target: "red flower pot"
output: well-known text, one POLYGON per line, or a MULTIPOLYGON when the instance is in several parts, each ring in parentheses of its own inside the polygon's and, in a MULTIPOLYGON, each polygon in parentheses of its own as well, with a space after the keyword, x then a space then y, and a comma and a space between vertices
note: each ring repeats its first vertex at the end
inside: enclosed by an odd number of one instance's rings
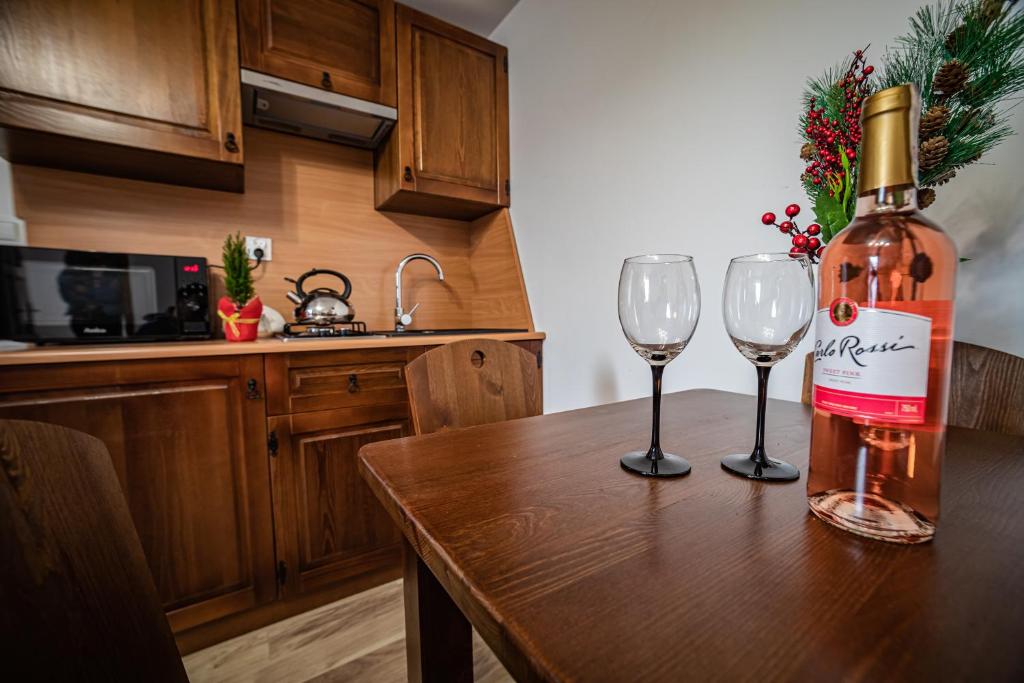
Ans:
POLYGON ((252 341, 257 338, 259 322, 264 306, 258 297, 254 297, 242 307, 238 307, 233 301, 226 297, 221 297, 217 305, 218 317, 222 319, 225 338, 229 341, 241 342, 246 341, 252 341))

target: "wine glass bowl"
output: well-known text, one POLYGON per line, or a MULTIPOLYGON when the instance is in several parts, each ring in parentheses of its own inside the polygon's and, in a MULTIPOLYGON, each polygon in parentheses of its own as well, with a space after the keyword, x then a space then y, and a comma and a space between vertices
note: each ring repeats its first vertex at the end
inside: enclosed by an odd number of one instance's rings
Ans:
POLYGON ((681 457, 663 452, 660 445, 660 408, 662 376, 665 366, 682 352, 695 331, 700 311, 700 289, 692 257, 672 254, 634 256, 624 261, 620 275, 618 295, 618 314, 623 333, 634 351, 650 364, 652 372, 654 402, 651 446, 645 451, 633 451, 623 456, 620 462, 624 469, 647 476, 681 476, 689 473, 690 465, 681 457))
POLYGON ((757 365, 773 365, 788 356, 802 340, 808 329, 814 313, 813 284, 809 260, 805 255, 781 254, 758 254, 735 258, 730 263, 723 293, 723 316, 728 335, 739 352, 746 358, 757 365))
POLYGON ((809 328, 815 308, 813 274, 809 258, 805 254, 775 253, 737 257, 730 262, 723 291, 723 319, 730 339, 739 352, 756 366, 758 375, 758 409, 755 447, 751 454, 733 454, 722 459, 722 467, 730 472, 753 479, 776 481, 789 481, 799 478, 799 470, 788 463, 767 458, 764 447, 765 412, 768 376, 772 367, 785 358, 797 347, 809 328))

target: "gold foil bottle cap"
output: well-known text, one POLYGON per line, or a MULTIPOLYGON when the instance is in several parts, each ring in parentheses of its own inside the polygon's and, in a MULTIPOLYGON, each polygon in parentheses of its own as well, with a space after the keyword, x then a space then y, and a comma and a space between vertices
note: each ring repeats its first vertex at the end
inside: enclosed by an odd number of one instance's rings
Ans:
POLYGON ((913 84, 905 84, 879 91, 865 100, 861 112, 862 140, 857 192, 858 196, 872 193, 883 187, 897 187, 916 186, 917 170, 917 143, 920 114, 920 99, 917 86, 913 84))

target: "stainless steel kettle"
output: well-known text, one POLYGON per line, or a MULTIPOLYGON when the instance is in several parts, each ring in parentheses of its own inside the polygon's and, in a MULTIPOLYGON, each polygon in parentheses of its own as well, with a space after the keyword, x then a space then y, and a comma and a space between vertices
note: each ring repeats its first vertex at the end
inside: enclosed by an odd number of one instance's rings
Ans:
POLYGON ((295 285, 295 291, 286 292, 287 298, 296 304, 295 317, 298 322, 304 324, 328 324, 349 322, 354 319, 355 311, 348 299, 352 289, 350 280, 343 274, 337 271, 314 268, 300 276, 297 280, 290 278, 283 279, 295 285), (318 287, 308 292, 303 289, 303 284, 307 279, 317 275, 329 275, 340 279, 345 286, 342 292, 326 287, 318 287))

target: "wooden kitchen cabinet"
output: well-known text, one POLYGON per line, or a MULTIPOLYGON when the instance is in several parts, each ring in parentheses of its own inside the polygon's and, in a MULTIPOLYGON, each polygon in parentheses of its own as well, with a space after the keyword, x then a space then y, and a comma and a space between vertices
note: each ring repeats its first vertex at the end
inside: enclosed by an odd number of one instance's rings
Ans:
MULTIPOLYGON (((26 419, 58 424, 99 437, 109 450, 155 582, 181 651, 188 653, 400 577, 401 535, 359 473, 357 453, 365 444, 412 435, 405 378, 406 364, 432 347, 414 346, 219 356, 0 366, 0 419, 26 419)), ((541 367, 541 339, 511 342, 533 353, 541 367)))
POLYGON ((242 67, 307 85, 394 107, 397 99, 395 62, 395 6, 393 0, 238 0, 242 67))
POLYGON ((283 593, 290 598, 370 577, 378 577, 380 582, 398 576, 400 569, 400 534, 358 472, 357 452, 367 443, 406 436, 410 431, 404 371, 412 350, 407 347, 267 355, 265 365, 276 544, 279 565, 284 576, 283 593))
POLYGON ((397 9, 398 122, 387 141, 377 152, 375 160, 375 201, 377 209, 464 219, 476 218, 510 203, 507 51, 504 47, 400 4, 397 9))
POLYGON ((235 3, 215 0, 9 0, 0 12, 0 156, 12 162, 55 167, 131 178, 237 191, 243 190, 243 155, 235 3))
POLYGON ((278 561, 284 577, 283 590, 286 598, 314 592, 363 575, 381 575, 381 581, 398 576, 401 556, 399 532, 359 474, 357 455, 360 448, 368 443, 407 436, 409 432, 407 404, 401 403, 304 413, 269 418, 268 428, 274 454, 271 461, 278 561))
POLYGON ((175 633, 249 609, 276 598, 275 574, 261 355, 224 358, 194 358, 182 363, 176 360, 9 367, 0 371, 0 418, 32 420, 62 425, 98 437, 109 450, 157 588, 175 633))

